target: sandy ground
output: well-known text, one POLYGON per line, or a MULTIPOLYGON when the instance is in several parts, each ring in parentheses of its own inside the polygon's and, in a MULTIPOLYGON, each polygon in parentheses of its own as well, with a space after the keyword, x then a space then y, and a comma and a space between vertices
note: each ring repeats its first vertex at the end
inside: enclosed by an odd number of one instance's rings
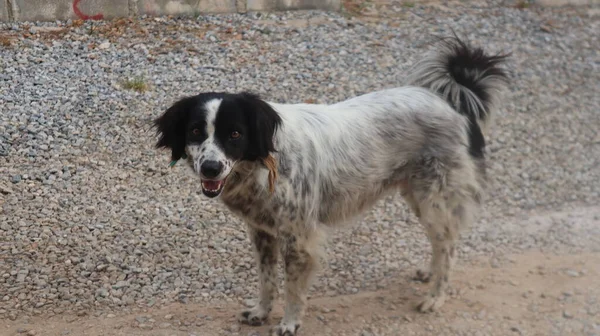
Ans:
MULTIPOLYGON (((587 252, 570 253, 566 247, 563 251, 543 252, 531 250, 515 255, 505 255, 493 263, 489 257, 459 261, 455 272, 449 299, 440 312, 424 315, 416 312, 413 307, 419 296, 427 289, 426 285, 411 280, 412 270, 407 270, 400 279, 377 291, 359 293, 355 295, 331 297, 313 297, 300 335, 445 335, 600 335, 600 284, 597 279, 600 274, 600 253, 597 248, 590 247, 587 252)), ((0 321, 0 335, 88 335, 92 336, 127 335, 186 335, 246 335, 251 336, 268 335, 269 327, 282 317, 281 299, 268 323, 260 328, 237 325, 235 314, 242 309, 242 305, 225 302, 208 307, 196 304, 177 304, 115 315, 99 311, 91 315, 76 316, 72 315, 24 317, 14 321, 0 321)), ((594 208, 584 208, 574 212, 587 212, 590 225, 597 225, 599 210, 594 208)), ((529 223, 525 220, 514 227, 529 223)), ((546 216, 549 220, 555 213, 546 216)))

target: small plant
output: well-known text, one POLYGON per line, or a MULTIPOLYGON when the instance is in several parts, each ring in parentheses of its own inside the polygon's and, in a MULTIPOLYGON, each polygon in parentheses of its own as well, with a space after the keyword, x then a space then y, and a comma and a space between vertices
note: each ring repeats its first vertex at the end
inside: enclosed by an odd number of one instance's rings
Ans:
POLYGON ((402 5, 403 6, 407 8, 412 8, 416 5, 415 4, 414 2, 406 1, 408 2, 403 2, 402 5))
POLYGON ((530 2, 527 0, 519 0, 515 3, 515 7, 519 9, 526 9, 530 7, 530 2))
POLYGON ((0 36, 0 46, 6 47, 10 47, 12 44, 12 39, 11 39, 8 37, 4 36, 0 36))
POLYGON ((126 80, 122 82, 122 87, 128 90, 132 90, 138 92, 144 92, 148 90, 149 86, 146 82, 144 78, 142 76, 139 76, 126 80))
POLYGON ((372 0, 362 0, 364 1, 356 0, 347 0, 343 2, 343 13, 347 16, 351 17, 352 16, 359 16, 365 8, 366 8, 370 5, 372 5, 372 0))

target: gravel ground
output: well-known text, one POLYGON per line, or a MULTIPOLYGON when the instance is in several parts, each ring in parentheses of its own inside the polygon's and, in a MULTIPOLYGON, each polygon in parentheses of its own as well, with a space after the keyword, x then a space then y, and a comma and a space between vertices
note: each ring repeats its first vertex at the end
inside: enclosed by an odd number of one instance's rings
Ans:
MULTIPOLYGON (((600 125, 598 8, 556 9, 534 7, 523 10, 492 1, 483 6, 424 7, 399 5, 373 9, 363 17, 317 12, 207 16, 196 19, 152 18, 108 22, 61 22, 49 24, 0 24, 0 318, 14 319, 26 315, 119 311, 171 303, 246 302, 256 291, 254 263, 243 225, 218 203, 201 197, 197 182, 182 165, 168 169, 168 153, 153 150, 154 138, 149 122, 179 97, 209 90, 252 90, 276 102, 309 102, 330 103, 400 83, 408 66, 429 49, 433 34, 444 35, 452 30, 491 51, 512 51, 513 84, 490 137, 490 186, 485 211, 472 231, 465 234, 461 252, 463 259, 536 249, 545 251, 598 252, 599 219, 585 227, 563 218, 545 224, 532 221, 525 231, 511 224, 515 218, 600 204, 600 125)), ((425 261, 430 250, 423 233, 398 196, 381 201, 358 226, 335 235, 329 248, 329 264, 312 288, 315 296, 349 294, 380 288, 425 261)))

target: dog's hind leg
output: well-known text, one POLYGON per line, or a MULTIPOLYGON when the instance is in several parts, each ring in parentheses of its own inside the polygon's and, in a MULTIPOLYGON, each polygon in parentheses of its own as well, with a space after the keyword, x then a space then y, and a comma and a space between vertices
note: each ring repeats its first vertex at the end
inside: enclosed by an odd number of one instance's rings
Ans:
POLYGON ((457 243, 460 231, 471 224, 473 217, 473 212, 477 204, 478 196, 477 189, 468 185, 446 184, 441 190, 423 193, 415 192, 415 196, 419 200, 420 218, 420 223, 424 226, 432 247, 432 255, 429 272, 423 272, 425 278, 431 282, 431 289, 418 306, 418 310, 422 312, 435 311, 443 305, 445 300, 445 294, 449 281, 450 273, 455 261, 457 243))
MULTIPOLYGON (((401 184, 401 195, 416 217, 420 219, 421 215, 419 205, 416 199, 408 181, 401 184)), ((423 267, 425 268, 418 269, 414 277, 413 278, 414 280, 426 283, 429 282, 431 275, 430 268, 423 267)))
POLYGON ((258 301, 254 307, 241 313, 238 318, 241 323, 257 326, 264 323, 272 309, 272 304, 277 292, 277 262, 279 250, 277 238, 263 231, 257 230, 248 226, 249 235, 255 249, 259 276, 259 296, 258 301))

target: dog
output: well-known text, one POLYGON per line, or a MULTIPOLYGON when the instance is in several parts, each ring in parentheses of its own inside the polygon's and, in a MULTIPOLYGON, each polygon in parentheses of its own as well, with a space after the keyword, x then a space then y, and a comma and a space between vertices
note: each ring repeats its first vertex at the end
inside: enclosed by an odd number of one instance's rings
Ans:
POLYGON ((173 162, 184 158, 194 174, 199 176, 202 193, 209 198, 219 197, 229 210, 244 220, 256 254, 259 279, 259 293, 256 306, 239 314, 240 322, 252 325, 262 325, 268 317, 277 293, 277 264, 279 257, 283 258, 285 274, 285 303, 284 316, 279 324, 271 329, 272 336, 296 336, 304 314, 309 286, 322 258, 323 238, 328 230, 352 221, 384 196, 399 191, 425 229, 432 247, 432 257, 428 270, 417 272, 418 279, 432 282, 431 290, 416 306, 420 312, 436 311, 443 305, 460 232, 471 224, 481 204, 486 177, 484 133, 508 83, 508 73, 504 66, 507 54, 489 55, 480 48, 475 48, 455 37, 440 40, 440 47, 417 63, 408 73, 405 86, 373 92, 333 104, 283 104, 265 101, 253 93, 206 92, 179 100, 154 121, 158 139, 155 147, 170 149, 173 162))

